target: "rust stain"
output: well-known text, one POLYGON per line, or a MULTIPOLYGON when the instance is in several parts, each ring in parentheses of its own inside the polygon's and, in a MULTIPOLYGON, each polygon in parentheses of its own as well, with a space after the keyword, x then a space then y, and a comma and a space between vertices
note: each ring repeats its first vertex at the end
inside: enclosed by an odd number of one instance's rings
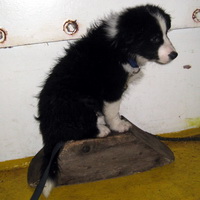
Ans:
POLYGON ((190 65, 184 65, 183 68, 185 69, 189 69, 193 67, 190 65))

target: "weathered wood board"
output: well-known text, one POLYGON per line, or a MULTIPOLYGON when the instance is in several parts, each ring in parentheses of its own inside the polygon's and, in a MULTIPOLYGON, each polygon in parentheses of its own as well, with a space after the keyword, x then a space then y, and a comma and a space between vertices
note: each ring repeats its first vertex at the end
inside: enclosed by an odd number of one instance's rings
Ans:
MULTIPOLYGON (((58 185, 63 185, 83 183, 123 176, 145 171, 155 167, 162 166, 171 163, 174 159, 174 155, 168 147, 152 135, 143 131, 134 125, 130 131, 121 134, 112 132, 112 134, 105 138, 100 138, 67 142, 59 155, 60 174, 58 178, 58 185)), ((38 184, 40 173, 40 167, 43 154, 42 149, 33 159, 30 164, 28 172, 28 182, 30 186, 34 187, 38 184)))

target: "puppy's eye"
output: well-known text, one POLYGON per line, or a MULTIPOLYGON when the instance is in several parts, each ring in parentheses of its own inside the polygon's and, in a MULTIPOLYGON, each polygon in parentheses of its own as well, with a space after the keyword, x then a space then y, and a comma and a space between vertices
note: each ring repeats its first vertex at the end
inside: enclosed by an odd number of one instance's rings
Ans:
POLYGON ((153 43, 157 44, 161 42, 161 38, 159 36, 155 36, 153 37, 149 40, 153 43))

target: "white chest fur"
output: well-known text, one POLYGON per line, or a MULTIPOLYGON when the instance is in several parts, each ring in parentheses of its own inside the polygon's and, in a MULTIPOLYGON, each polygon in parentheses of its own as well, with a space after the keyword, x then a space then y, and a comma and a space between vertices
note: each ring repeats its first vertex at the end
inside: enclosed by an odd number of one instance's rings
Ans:
POLYGON ((138 66, 138 68, 135 68, 131 67, 131 65, 127 63, 128 64, 124 64, 123 67, 126 72, 128 72, 129 75, 126 83, 125 88, 126 89, 130 83, 131 83, 135 80, 136 80, 140 79, 143 75, 143 74, 138 66))

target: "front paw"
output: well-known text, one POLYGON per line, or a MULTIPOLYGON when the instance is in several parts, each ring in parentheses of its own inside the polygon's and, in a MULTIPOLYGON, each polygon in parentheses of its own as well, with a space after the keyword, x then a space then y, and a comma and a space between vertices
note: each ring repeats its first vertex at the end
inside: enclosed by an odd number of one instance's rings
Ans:
POLYGON ((98 125, 99 133, 97 136, 98 137, 106 137, 108 134, 109 136, 110 130, 106 125, 100 124, 98 125))
POLYGON ((131 127, 132 126, 130 122, 127 121, 122 119, 119 119, 114 121, 110 124, 110 128, 113 130, 121 133, 129 130, 131 127))

